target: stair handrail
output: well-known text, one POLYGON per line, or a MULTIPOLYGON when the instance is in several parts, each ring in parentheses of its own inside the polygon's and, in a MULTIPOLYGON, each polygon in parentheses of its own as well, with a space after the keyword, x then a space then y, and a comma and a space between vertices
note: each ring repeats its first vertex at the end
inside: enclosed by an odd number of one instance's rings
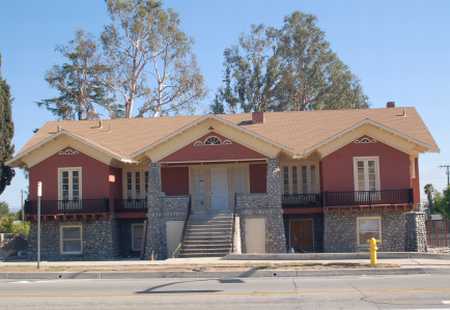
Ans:
POLYGON ((182 247, 183 241, 184 240, 187 228, 187 225, 190 218, 191 212, 191 195, 189 195, 188 198, 188 204, 186 216, 184 221, 182 233, 180 241, 174 251, 173 250, 172 256, 173 258, 177 257, 177 256, 180 251, 182 247))
POLYGON ((234 251, 235 241, 235 230, 236 212, 237 198, 237 194, 235 191, 234 196, 234 202, 232 214, 232 236, 231 253, 235 252, 234 251))

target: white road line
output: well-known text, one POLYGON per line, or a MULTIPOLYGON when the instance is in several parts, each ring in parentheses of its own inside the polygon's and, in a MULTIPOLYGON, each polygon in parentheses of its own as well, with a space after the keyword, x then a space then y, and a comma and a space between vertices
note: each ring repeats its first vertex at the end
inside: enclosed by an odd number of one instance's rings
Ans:
POLYGON ((443 300, 442 303, 445 304, 450 304, 450 300, 443 300))

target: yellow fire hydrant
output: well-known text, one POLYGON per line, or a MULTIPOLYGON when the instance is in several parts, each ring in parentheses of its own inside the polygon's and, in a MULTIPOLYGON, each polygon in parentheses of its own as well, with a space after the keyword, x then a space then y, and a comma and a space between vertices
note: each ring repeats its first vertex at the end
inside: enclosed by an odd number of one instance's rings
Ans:
POLYGON ((377 241, 375 238, 371 238, 368 240, 369 244, 370 258, 370 263, 372 267, 375 267, 377 264, 377 252, 378 248, 377 245, 377 241))

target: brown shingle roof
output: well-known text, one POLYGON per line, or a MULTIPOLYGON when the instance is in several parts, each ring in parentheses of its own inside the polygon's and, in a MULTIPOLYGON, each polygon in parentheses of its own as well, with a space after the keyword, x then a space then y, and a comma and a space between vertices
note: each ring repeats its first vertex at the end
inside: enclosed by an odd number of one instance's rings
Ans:
MULTIPOLYGON (((393 108, 373 109, 294 112, 270 112, 264 113, 264 122, 260 124, 250 124, 251 114, 238 114, 220 115, 219 117, 241 126, 269 140, 285 146, 299 154, 329 138, 367 119, 379 123, 404 135, 428 145, 430 151, 437 151, 438 147, 430 133, 415 109, 411 107, 401 108, 393 108)), ((24 146, 20 151, 22 154, 58 131, 58 126, 64 130, 75 134, 127 158, 133 153, 200 119, 203 116, 177 116, 173 117, 127 119, 102 120, 102 128, 98 128, 100 121, 51 121, 46 123, 24 146)))

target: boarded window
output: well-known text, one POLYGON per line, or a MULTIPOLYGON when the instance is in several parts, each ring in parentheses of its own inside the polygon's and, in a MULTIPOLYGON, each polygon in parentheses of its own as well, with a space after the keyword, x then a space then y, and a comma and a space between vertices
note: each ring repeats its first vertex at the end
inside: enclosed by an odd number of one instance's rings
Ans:
POLYGON ((267 169, 267 165, 265 164, 250 164, 249 168, 250 190, 251 193, 266 193, 266 185, 267 169))

